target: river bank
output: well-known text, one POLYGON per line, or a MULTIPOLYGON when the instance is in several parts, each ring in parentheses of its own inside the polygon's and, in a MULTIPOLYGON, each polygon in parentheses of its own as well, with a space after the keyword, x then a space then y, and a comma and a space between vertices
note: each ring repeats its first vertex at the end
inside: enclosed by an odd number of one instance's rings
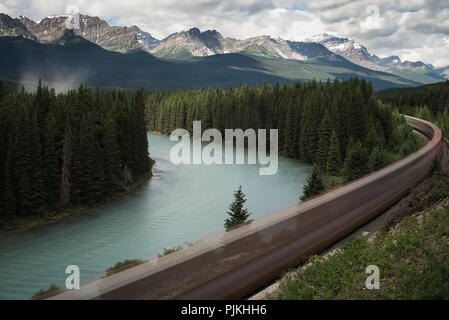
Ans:
POLYGON ((82 284, 96 280, 104 276, 106 270, 120 261, 131 260, 146 260, 168 251, 163 249, 177 247, 187 242, 193 243, 210 235, 224 230, 223 224, 227 216, 227 209, 233 200, 233 191, 241 185, 247 196, 247 208, 252 214, 250 219, 256 219, 297 202, 310 171, 310 165, 291 159, 279 158, 278 174, 271 176, 259 176, 259 165, 174 165, 170 160, 170 152, 175 142, 171 142, 168 137, 149 134, 150 156, 156 161, 151 179, 132 192, 101 205, 95 206, 78 215, 72 215, 66 218, 26 230, 8 232, 0 235, 0 299, 28 299, 41 289, 47 289, 52 284, 64 289, 66 277, 65 270, 68 265, 77 265, 80 270, 82 284))
POLYGON ((152 173, 146 177, 128 188, 128 190, 118 193, 112 197, 95 203, 91 205, 75 206, 62 209, 56 212, 47 212, 38 217, 25 217, 27 218, 14 217, 14 222, 6 222, 0 221, 0 234, 3 234, 23 231, 42 226, 81 216, 87 213, 91 210, 99 207, 109 202, 119 200, 148 182, 152 178, 152 173))

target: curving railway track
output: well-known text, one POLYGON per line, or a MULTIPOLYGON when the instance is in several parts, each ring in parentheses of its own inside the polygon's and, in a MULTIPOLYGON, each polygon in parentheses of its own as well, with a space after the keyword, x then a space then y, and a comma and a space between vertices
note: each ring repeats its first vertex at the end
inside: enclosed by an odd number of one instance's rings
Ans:
POLYGON ((68 291, 51 299, 238 299, 244 297, 277 277, 283 270, 301 263, 310 255, 322 251, 375 217, 397 201, 427 174, 435 158, 444 152, 441 131, 431 123, 411 117, 406 117, 409 124, 416 130, 428 137, 429 141, 425 146, 413 154, 391 165, 350 183, 300 204, 296 204, 234 230, 214 235, 178 252, 159 258, 103 279, 82 286, 80 290, 68 291))

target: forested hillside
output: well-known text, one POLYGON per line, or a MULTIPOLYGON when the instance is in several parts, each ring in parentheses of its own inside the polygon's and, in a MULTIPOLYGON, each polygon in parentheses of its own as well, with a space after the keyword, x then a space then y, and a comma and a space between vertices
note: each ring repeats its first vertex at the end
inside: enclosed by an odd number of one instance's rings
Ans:
POLYGON ((367 69, 341 58, 332 60, 322 57, 311 58, 304 61, 256 56, 245 53, 234 53, 204 57, 195 57, 189 60, 177 61, 157 58, 146 52, 140 51, 123 54, 108 51, 78 36, 68 33, 58 43, 44 44, 18 37, 0 37, 0 78, 16 82, 23 82, 27 85, 31 80, 33 88, 37 78, 42 78, 44 82, 61 89, 76 87, 81 82, 87 86, 114 87, 136 89, 142 87, 150 91, 154 90, 203 89, 217 86, 228 87, 231 83, 235 86, 250 85, 260 85, 265 82, 273 84, 278 82, 291 83, 297 81, 308 82, 314 79, 324 80, 337 78, 346 79, 353 77, 363 78, 372 82, 376 90, 394 87, 406 87, 420 85, 418 83, 387 73, 367 69))
POLYGON ((421 107, 427 106, 431 112, 441 112, 448 106, 449 98, 449 80, 447 81, 438 83, 414 88, 399 88, 389 89, 379 92, 378 94, 385 102, 389 102, 400 107, 416 106, 421 107))
POLYGON ((390 104, 392 108, 397 108, 399 112, 433 122, 442 130, 444 136, 449 139, 449 81, 428 85, 416 88, 402 89, 389 89, 378 93, 378 96, 386 103, 390 104))
POLYGON ((40 82, 35 94, 23 93, 7 94, 0 90, 0 223, 2 227, 13 225, 23 220, 55 213, 66 207, 91 204, 107 198, 151 176, 152 161, 149 157, 147 137, 144 120, 144 95, 141 90, 129 95, 120 91, 102 92, 80 86, 78 90, 56 95, 54 90, 42 86, 40 82))
MULTIPOLYGON (((227 91, 220 88, 198 91, 180 91, 169 93, 160 92, 149 94, 146 103, 147 126, 149 130, 167 134, 177 128, 185 128, 192 133, 192 120, 202 120, 202 130, 209 128, 218 128, 223 134, 225 128, 279 129, 279 150, 282 155, 318 165, 322 172, 331 177, 339 177, 346 181, 354 179, 394 161, 416 150, 419 145, 417 138, 401 116, 378 102, 374 96, 371 84, 364 80, 353 79, 346 81, 337 81, 324 83, 312 81, 308 84, 278 85, 271 86, 231 88, 227 91)), ((334 186, 337 182, 333 181, 329 185, 334 186)))
POLYGON ((0 224, 4 227, 29 218, 51 215, 69 207, 89 205, 108 198, 149 177, 153 161, 149 158, 146 129, 167 134, 177 128, 185 128, 191 132, 194 120, 202 120, 202 129, 216 128, 223 132, 225 128, 279 129, 279 150, 281 155, 317 164, 324 177, 327 188, 355 179, 409 154, 419 148, 419 142, 398 112, 376 100, 371 84, 364 80, 352 79, 345 81, 311 82, 307 84, 244 86, 240 88, 197 90, 181 90, 174 92, 155 92, 151 93, 95 90, 80 86, 78 90, 56 95, 55 91, 39 84, 36 93, 7 93, 0 84, 0 224))

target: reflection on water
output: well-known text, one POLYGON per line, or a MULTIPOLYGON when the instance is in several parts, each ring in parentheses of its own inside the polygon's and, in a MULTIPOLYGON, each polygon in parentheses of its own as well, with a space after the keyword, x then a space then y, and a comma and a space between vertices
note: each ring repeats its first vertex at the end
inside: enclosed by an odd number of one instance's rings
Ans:
POLYGON ((233 201, 233 192, 241 184, 248 198, 247 207, 253 214, 251 218, 260 217, 297 201, 310 168, 305 164, 293 160, 280 158, 278 173, 272 176, 259 176, 259 165, 172 165, 169 160, 170 147, 175 143, 163 136, 149 135, 151 157, 156 161, 153 178, 140 188, 130 194, 91 210, 86 214, 59 222, 25 231, 0 234, 0 299, 18 299, 29 298, 41 288, 47 288, 53 283, 62 288, 65 286, 65 269, 67 265, 79 265, 82 283, 95 279, 104 274, 104 270, 125 259, 148 258, 167 248, 187 242, 193 242, 215 232, 222 231, 228 205, 233 201))

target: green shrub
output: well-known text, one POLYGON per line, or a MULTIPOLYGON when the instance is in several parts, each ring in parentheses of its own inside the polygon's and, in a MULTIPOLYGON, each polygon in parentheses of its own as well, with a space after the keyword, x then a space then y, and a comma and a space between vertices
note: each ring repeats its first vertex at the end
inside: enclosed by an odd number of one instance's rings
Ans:
POLYGON ((106 269, 106 277, 125 270, 141 264, 145 262, 144 260, 136 259, 132 260, 125 260, 121 262, 117 262, 113 267, 106 269))
POLYGON ((61 289, 54 284, 53 284, 47 289, 42 289, 35 294, 33 295, 31 299, 36 300, 43 300, 49 298, 58 294, 62 292, 61 289))

